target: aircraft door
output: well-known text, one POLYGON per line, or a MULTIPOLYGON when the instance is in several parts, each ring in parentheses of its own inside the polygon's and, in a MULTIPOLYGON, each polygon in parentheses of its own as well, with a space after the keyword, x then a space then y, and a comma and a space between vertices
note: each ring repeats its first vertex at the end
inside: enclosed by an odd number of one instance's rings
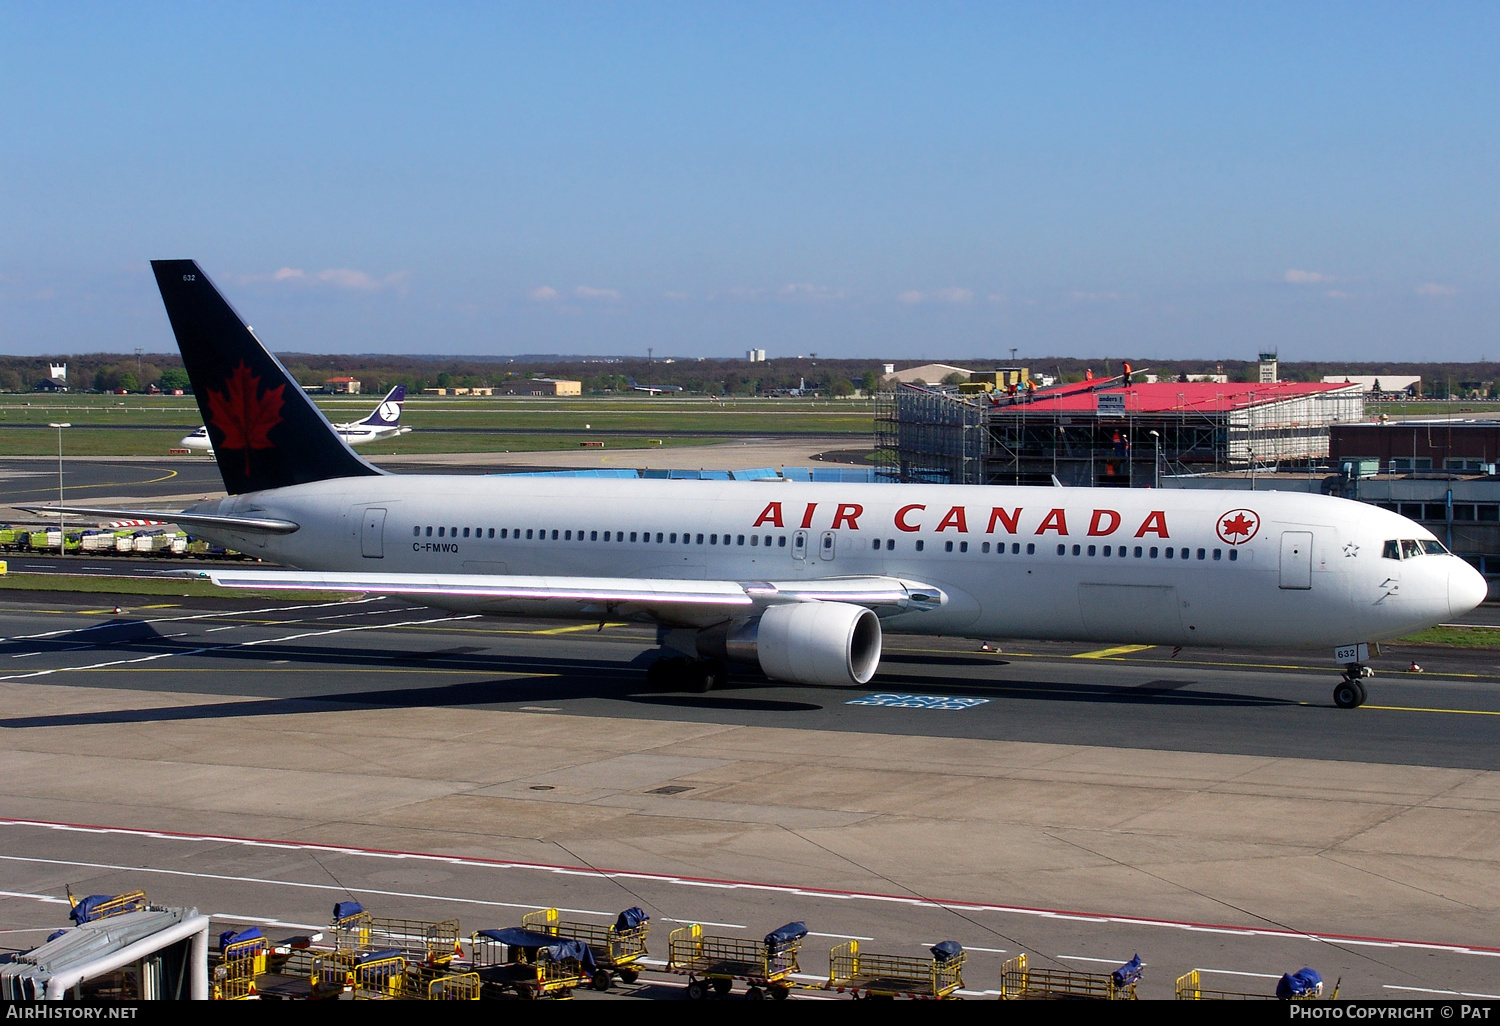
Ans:
POLYGON ((836 547, 836 532, 832 531, 824 531, 821 536, 819 548, 819 555, 822 560, 829 561, 835 559, 836 547))
POLYGON ((794 533, 792 547, 792 555, 794 559, 805 560, 807 553, 807 531, 799 530, 794 533))
POLYGON ((383 558, 383 531, 387 511, 383 508, 369 508, 364 510, 361 531, 361 543, 362 555, 367 558, 383 558))
POLYGON ((1312 548, 1313 536, 1311 532, 1294 531, 1284 531, 1281 536, 1280 567, 1280 588, 1285 589, 1306 590, 1311 588, 1312 548))

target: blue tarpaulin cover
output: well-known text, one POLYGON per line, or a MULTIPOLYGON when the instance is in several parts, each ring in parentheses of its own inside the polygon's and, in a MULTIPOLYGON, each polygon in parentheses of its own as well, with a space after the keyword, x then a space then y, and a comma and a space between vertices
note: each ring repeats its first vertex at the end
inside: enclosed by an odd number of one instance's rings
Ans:
POLYGON ((480 930, 478 934, 512 947, 541 948, 552 945, 557 938, 550 934, 519 928, 508 928, 496 930, 480 930))
POLYGON ((620 912, 615 925, 616 930, 622 931, 634 929, 648 922, 650 917, 644 910, 638 907, 632 907, 620 912))
POLYGON ((804 923, 799 921, 789 923, 773 931, 765 936, 764 941, 768 948, 774 951, 787 948, 807 935, 808 931, 804 923))
POLYGON ((336 902, 333 911, 333 921, 338 922, 364 912, 363 906, 357 901, 336 902))
POLYGON ((591 949, 583 941, 567 938, 554 938, 552 943, 540 949, 547 959, 554 962, 559 962, 569 959, 576 959, 587 973, 591 974, 597 966, 591 949))
POLYGON ((1143 971, 1143 964, 1137 952, 1131 960, 1113 971, 1112 978, 1114 985, 1118 987, 1123 987, 1136 982, 1141 978, 1143 971))
MULTIPOLYGON (((71 911, 69 916, 75 923, 80 925, 93 920, 96 916, 101 905, 116 900, 119 895, 97 894, 81 899, 71 911)), ((128 911, 137 911, 140 905, 133 905, 128 911)))
POLYGON ((356 960, 356 965, 360 965, 402 957, 404 953, 398 948, 385 948, 360 954, 356 960))
POLYGON ((242 931, 237 932, 232 930, 222 932, 219 936, 219 944, 221 951, 227 949, 230 944, 264 938, 264 934, 256 927, 250 927, 242 931))
POLYGON ((1282 999, 1307 996, 1318 993, 1322 982, 1321 977, 1313 968, 1306 967, 1294 973, 1284 974, 1278 983, 1275 996, 1282 999))
POLYGON ((963 952, 962 945, 952 940, 940 942, 929 949, 937 962, 946 962, 955 958, 963 952))

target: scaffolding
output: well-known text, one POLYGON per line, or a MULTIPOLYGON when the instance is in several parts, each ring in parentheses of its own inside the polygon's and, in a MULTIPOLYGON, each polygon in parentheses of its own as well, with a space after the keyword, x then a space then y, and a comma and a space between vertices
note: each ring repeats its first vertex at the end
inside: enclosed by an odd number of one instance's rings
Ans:
POLYGON ((877 462, 902 482, 988 484, 1152 487, 1171 474, 1252 470, 1287 464, 1306 465, 1328 459, 1330 424, 1361 420, 1364 400, 1356 388, 1293 395, 1274 390, 1229 392, 1206 396, 1172 392, 1169 385, 1127 388, 1112 410, 1064 408, 1050 402, 997 404, 985 395, 950 393, 910 386, 877 399, 876 434, 877 462), (1150 402, 1141 402, 1144 388, 1155 389, 1150 402))

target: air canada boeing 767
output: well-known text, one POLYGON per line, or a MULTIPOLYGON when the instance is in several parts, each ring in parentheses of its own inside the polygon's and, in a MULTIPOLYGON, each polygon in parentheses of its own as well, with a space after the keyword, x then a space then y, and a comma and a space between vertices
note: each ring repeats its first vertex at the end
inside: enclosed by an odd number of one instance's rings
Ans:
MULTIPOLYGON (((731 481, 695 481, 386 474, 356 455, 192 260, 166 260, 152 266, 229 495, 169 516, 194 534, 297 570, 209 570, 215 583, 229 588, 370 590, 453 611, 599 622, 623 619, 657 624, 664 655, 648 672, 658 686, 707 691, 733 662, 756 665, 772 679, 825 686, 863 686, 877 672, 884 632, 1208 646, 1327 646, 1343 670, 1333 700, 1343 708, 1365 701, 1366 644, 1404 635, 1470 611, 1487 595, 1485 579, 1421 526, 1392 512, 1335 497, 1277 492, 731 481)), ((69 513, 143 515, 141 510, 73 508, 69 513)))

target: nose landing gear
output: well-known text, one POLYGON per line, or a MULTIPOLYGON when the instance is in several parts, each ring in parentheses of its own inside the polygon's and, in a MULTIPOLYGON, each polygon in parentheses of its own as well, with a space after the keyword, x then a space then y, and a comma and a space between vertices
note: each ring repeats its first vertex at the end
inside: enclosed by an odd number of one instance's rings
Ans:
POLYGON ((1352 663, 1345 666, 1343 676, 1334 689, 1333 697, 1335 705, 1340 708, 1355 708, 1363 704, 1367 698, 1367 692, 1363 680, 1374 675, 1373 669, 1360 663, 1352 663))

